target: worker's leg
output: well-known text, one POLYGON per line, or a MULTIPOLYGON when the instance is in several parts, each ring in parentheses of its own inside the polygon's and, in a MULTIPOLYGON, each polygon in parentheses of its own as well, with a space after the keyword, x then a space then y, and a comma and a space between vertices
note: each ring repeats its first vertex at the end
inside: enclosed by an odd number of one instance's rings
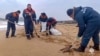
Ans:
POLYGON ((11 37, 15 37, 15 34, 16 28, 15 24, 11 24, 11 26, 12 32, 11 37))
POLYGON ((30 33, 29 22, 27 21, 24 22, 25 26, 25 31, 27 39, 30 39, 30 33))
POLYGON ((97 29, 94 34, 92 39, 94 43, 93 49, 94 48, 95 50, 99 50, 99 29, 97 29))
POLYGON ((9 22, 7 25, 6 36, 7 39, 9 36, 10 29, 11 25, 9 22))
POLYGON ((29 25, 30 29, 30 34, 32 38, 34 37, 33 32, 34 31, 34 27, 33 23, 30 23, 30 27, 29 25))
POLYGON ((95 35, 95 32, 97 28, 98 27, 94 27, 96 26, 91 23, 87 25, 85 30, 83 34, 82 41, 80 46, 77 50, 76 48, 76 51, 83 52, 85 51, 85 49, 87 46, 89 42, 89 41, 93 35, 94 33, 95 35))

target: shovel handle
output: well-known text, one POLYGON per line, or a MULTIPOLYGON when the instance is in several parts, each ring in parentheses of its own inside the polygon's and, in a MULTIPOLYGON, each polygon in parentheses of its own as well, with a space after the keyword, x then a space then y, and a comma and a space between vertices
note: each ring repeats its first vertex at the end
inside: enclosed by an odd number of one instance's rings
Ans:
POLYGON ((38 38, 40 38, 40 37, 37 33, 34 21, 32 20, 32 16, 30 16, 31 18, 31 20, 33 24, 35 32, 38 38))

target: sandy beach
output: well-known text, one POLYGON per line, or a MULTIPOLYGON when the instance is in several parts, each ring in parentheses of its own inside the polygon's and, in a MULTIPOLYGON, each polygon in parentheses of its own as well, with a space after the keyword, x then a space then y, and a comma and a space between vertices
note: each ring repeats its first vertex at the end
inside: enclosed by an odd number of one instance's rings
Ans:
MULTIPOLYGON (((5 34, 6 30, 0 30, 1 34, 0 32, 0 56, 91 56, 88 50, 89 50, 89 45, 93 45, 92 41, 91 40, 87 48, 86 47, 86 51, 83 53, 73 51, 71 52, 63 53, 59 50, 65 47, 65 45, 70 45, 74 40, 77 34, 78 30, 78 27, 77 29, 76 24, 59 24, 58 26, 57 24, 57 29, 63 33, 61 36, 47 36, 43 33, 40 33, 39 30, 39 26, 36 27, 36 29, 38 33, 41 37, 39 38, 36 36, 30 40, 27 40, 25 35, 24 28, 25 27, 21 26, 17 27, 17 29, 16 36, 18 37, 12 37, 14 38, 8 37, 10 38, 5 38, 5 34)), ((81 40, 77 40, 73 46, 77 48, 78 48, 79 44, 80 44, 81 40)), ((100 51, 95 51, 94 54, 94 56, 100 56, 100 51)))

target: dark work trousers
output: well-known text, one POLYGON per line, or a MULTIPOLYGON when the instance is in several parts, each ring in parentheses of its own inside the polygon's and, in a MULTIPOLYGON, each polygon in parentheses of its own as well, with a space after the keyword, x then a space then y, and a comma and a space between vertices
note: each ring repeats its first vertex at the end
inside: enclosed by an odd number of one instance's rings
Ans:
POLYGON ((7 26, 6 37, 10 36, 9 35, 10 29, 12 30, 11 36, 15 36, 16 27, 15 24, 8 22, 7 26))
POLYGON ((32 21, 28 21, 26 20, 24 21, 25 27, 26 37, 29 37, 33 35, 33 31, 34 27, 32 21))
POLYGON ((87 27, 86 25, 86 30, 84 31, 82 41, 81 46, 85 47, 86 49, 88 42, 89 44, 89 40, 92 38, 94 45, 95 47, 95 45, 99 45, 99 37, 100 25, 98 25, 98 26, 93 23, 88 23, 87 27))

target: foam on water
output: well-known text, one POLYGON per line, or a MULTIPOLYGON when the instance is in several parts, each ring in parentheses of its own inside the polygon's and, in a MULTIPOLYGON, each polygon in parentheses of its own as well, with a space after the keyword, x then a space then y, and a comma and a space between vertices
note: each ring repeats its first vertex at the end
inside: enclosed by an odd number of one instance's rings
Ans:
POLYGON ((0 25, 0 29, 6 28, 8 26, 6 25, 0 25))
MULTIPOLYGON (((0 30, 8 28, 7 27, 7 22, 0 22, 0 30)), ((20 22, 17 24, 21 25, 24 25, 24 22, 20 22)))

